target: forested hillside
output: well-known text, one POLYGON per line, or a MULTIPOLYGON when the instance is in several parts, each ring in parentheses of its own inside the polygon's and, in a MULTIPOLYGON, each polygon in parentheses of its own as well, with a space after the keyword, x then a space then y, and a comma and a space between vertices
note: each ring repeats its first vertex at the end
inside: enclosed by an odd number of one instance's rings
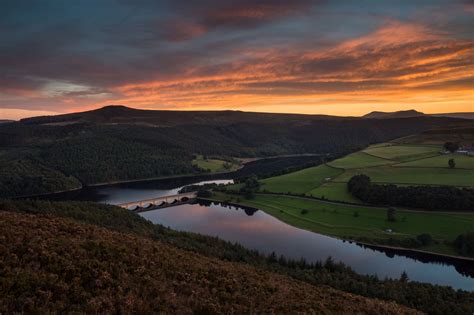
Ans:
POLYGON ((93 111, 59 116, 31 118, 12 123, 0 125, 0 197, 45 193, 99 183, 198 173, 204 172, 192 164, 194 154, 230 157, 249 157, 309 153, 336 155, 353 151, 374 143, 381 142, 441 126, 454 125, 466 125, 470 121, 450 118, 422 117, 399 119, 374 120, 325 116, 251 113, 229 111, 211 112, 143 111, 119 106, 113 106, 93 111), (26 179, 35 177, 26 189, 22 186, 26 179), (20 169, 13 165, 29 165, 20 169))
POLYGON ((329 259, 325 262, 309 264, 303 260, 294 261, 273 255, 265 256, 236 244, 227 243, 216 238, 171 230, 152 223, 129 211, 117 207, 84 202, 0 201, 0 237, 5 241, 0 243, 0 312, 100 312, 164 312, 191 313, 192 309, 206 313, 260 313, 265 310, 272 310, 277 313, 290 313, 296 311, 310 313, 329 313, 400 314, 411 313, 410 308, 431 314, 464 314, 474 312, 473 293, 456 291, 451 288, 400 280, 380 280, 376 277, 358 275, 348 268, 329 259), (394 301, 405 306, 380 300, 394 301))

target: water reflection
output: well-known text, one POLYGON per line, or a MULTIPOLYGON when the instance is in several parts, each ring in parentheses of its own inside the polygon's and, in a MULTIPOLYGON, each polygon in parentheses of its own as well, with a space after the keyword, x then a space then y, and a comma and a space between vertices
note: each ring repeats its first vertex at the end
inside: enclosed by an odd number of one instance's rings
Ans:
POLYGON ((453 264, 432 260, 416 258, 399 254, 393 251, 389 253, 392 257, 378 249, 351 243, 296 228, 286 224, 263 212, 254 209, 209 203, 184 205, 141 213, 141 215, 155 223, 159 223, 174 229, 199 233, 219 237, 225 240, 239 243, 246 247, 268 254, 275 252, 296 259, 303 257, 310 262, 314 262, 324 260, 330 256, 337 261, 341 261, 350 266, 358 273, 376 275, 380 277, 399 278, 402 272, 406 271, 410 279, 418 281, 450 286, 467 290, 474 290, 474 279, 462 274, 453 264))
POLYGON ((112 204, 119 204, 134 201, 156 198, 163 196, 173 195, 177 194, 179 190, 185 186, 193 184, 198 185, 214 183, 219 184, 224 184, 233 183, 233 179, 214 179, 218 176, 196 176, 192 177, 188 177, 141 182, 125 183, 104 186, 86 187, 81 190, 63 193, 49 195, 38 197, 42 199, 53 200, 68 200, 91 201, 112 204))
POLYGON ((424 263, 437 263, 454 266, 457 271, 461 274, 468 277, 474 278, 474 261, 469 261, 457 259, 453 257, 447 257, 426 253, 420 253, 407 250, 399 249, 393 249, 381 248, 376 246, 363 244, 356 244, 369 249, 370 249, 384 253, 387 257, 392 258, 396 256, 403 256, 424 263))

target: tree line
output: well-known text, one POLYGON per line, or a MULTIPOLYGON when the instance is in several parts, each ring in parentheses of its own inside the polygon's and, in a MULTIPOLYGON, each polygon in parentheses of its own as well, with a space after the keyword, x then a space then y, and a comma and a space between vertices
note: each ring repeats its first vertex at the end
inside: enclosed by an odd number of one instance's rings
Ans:
POLYGON ((347 185, 349 192, 357 198, 367 203, 376 205, 399 206, 414 208, 419 208, 429 210, 460 211, 474 211, 474 190, 469 188, 459 188, 451 186, 399 186, 392 184, 374 184, 368 176, 362 174, 353 176, 349 181, 347 185))

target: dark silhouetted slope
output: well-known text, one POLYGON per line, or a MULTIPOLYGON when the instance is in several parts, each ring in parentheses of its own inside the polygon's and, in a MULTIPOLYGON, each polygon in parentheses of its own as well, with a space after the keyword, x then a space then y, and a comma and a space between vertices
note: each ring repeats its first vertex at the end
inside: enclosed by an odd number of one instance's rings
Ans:
MULTIPOLYGON (((440 117, 460 118, 465 119, 474 119, 474 112, 463 112, 459 113, 447 113, 435 114, 431 114, 431 116, 440 117)), ((474 108, 473 109, 474 111, 474 108)))

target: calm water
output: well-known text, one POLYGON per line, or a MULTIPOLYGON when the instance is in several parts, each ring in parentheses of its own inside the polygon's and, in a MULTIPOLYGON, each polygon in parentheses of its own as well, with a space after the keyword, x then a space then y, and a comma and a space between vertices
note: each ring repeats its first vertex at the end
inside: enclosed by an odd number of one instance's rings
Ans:
POLYGON ((239 243, 248 248, 255 249, 268 254, 273 251, 279 254, 298 259, 303 257, 312 262, 323 260, 330 256, 337 261, 341 261, 350 266, 357 272, 363 274, 375 274, 382 278, 387 277, 398 278, 404 270, 411 280, 451 286, 458 289, 474 290, 474 278, 462 275, 454 266, 436 262, 426 263, 399 255, 392 256, 385 253, 293 227, 276 219, 262 211, 252 213, 241 208, 213 204, 209 206, 194 204, 173 207, 155 210, 141 213, 142 216, 153 222, 165 225, 177 230, 194 232, 219 237, 225 240, 239 243))
POLYGON ((233 183, 233 179, 211 179, 211 176, 194 177, 160 180, 141 182, 127 183, 93 187, 87 187, 81 190, 77 191, 49 195, 38 197, 42 199, 55 200, 69 200, 92 201, 111 204, 119 204, 134 201, 150 199, 158 197, 177 194, 179 190, 185 186, 193 184, 204 184, 209 183, 224 184, 233 183))
MULTIPOLYGON (((404 270, 411 280, 451 286, 455 288, 474 291, 473 264, 444 260, 427 255, 404 254, 400 252, 375 250, 290 226, 268 215, 262 211, 258 211, 214 204, 208 205, 188 204, 141 213, 142 216, 155 223, 162 224, 177 230, 194 232, 218 237, 225 240, 239 243, 247 247, 268 254, 273 252, 297 259, 303 257, 308 261, 321 261, 330 256, 336 261, 341 261, 359 273, 377 275, 381 278, 387 277, 398 278, 404 270)), ((115 204, 174 194, 182 187, 194 183, 231 183, 231 179, 205 180, 198 178, 134 183, 89 188, 71 195, 60 195, 55 199, 87 200, 115 204)))

